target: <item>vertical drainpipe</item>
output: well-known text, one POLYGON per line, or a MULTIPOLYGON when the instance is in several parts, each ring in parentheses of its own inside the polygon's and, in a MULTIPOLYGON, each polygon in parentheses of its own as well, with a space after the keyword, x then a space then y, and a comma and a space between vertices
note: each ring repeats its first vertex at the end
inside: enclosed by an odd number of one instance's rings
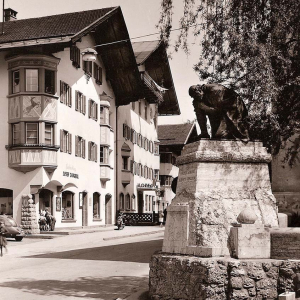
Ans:
POLYGON ((115 208, 114 219, 114 223, 116 220, 116 216, 118 204, 118 106, 116 106, 116 138, 115 153, 115 157, 116 161, 115 166, 115 208))

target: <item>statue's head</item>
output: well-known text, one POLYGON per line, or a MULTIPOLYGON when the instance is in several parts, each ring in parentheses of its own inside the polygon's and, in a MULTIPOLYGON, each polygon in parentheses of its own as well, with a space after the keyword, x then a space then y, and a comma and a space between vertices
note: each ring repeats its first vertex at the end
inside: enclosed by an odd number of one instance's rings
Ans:
POLYGON ((203 95, 202 85, 192 85, 189 89, 189 95, 193 98, 198 97, 202 97, 203 95))

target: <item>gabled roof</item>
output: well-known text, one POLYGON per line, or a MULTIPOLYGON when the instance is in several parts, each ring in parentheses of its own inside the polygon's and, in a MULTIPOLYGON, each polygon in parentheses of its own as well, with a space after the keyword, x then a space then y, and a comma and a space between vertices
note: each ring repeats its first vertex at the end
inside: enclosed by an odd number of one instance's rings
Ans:
POLYGON ((159 125, 158 128, 158 138, 160 142, 160 146, 173 145, 185 145, 187 142, 191 134, 195 128, 195 123, 187 123, 185 124, 179 124, 159 125))
MULTIPOLYGON (((104 17, 106 15, 116 9, 116 7, 110 7, 101 9, 62 14, 36 18, 23 19, 19 20, 4 22, 4 34, 0 36, 0 44, 28 40, 48 38, 55 37, 72 36, 80 32, 88 27, 93 23, 104 17)), ((0 26, 3 26, 1 21, 0 26)))
POLYGON ((159 104, 158 109, 159 115, 180 115, 180 110, 179 105, 175 89, 173 79, 165 46, 163 42, 157 40, 155 41, 151 41, 133 42, 132 45, 137 64, 139 65, 144 64, 146 70, 154 81, 159 85, 167 89, 163 96, 163 101, 159 104))
POLYGON ((143 64, 148 57, 159 47, 160 43, 159 39, 154 41, 150 41, 134 42, 132 44, 133 49, 136 59, 138 65, 143 64))

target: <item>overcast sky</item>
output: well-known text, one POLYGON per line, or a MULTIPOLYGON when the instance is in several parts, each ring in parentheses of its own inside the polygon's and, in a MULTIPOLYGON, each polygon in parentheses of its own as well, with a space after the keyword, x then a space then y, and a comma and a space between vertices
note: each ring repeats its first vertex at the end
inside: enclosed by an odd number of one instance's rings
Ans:
MULTIPOLYGON (((5 0, 5 8, 12 8, 18 12, 17 18, 20 19, 46 16, 49 15, 102 8, 113 6, 121 6, 122 11, 126 22, 130 37, 133 38, 159 32, 155 27, 159 19, 160 7, 161 0, 5 0)), ((170 62, 171 69, 176 90, 179 101, 181 111, 181 115, 176 117, 160 117, 159 124, 165 124, 182 123, 195 118, 192 105, 192 100, 188 94, 188 89, 191 85, 200 83, 197 74, 193 71, 192 66, 198 59, 196 46, 188 57, 181 51, 177 53, 173 53, 170 62)), ((175 12, 173 17, 174 23, 174 28, 179 28, 178 22, 182 8, 182 0, 174 0, 175 12)), ((133 39, 133 41, 151 40, 158 39, 159 34, 151 36, 137 39, 133 39)), ((176 30, 173 37, 176 38, 176 30)))

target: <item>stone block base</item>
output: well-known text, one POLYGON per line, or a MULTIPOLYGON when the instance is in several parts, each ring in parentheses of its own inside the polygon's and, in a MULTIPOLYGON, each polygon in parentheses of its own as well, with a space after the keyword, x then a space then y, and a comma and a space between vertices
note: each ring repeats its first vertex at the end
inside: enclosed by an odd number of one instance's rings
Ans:
POLYGON ((231 300, 246 299, 278 299, 278 295, 286 291, 296 292, 296 297, 300 297, 300 261, 288 261, 265 259, 239 260, 228 258, 203 258, 192 256, 183 256, 160 253, 152 256, 150 264, 149 285, 149 292, 152 300, 189 299, 231 300))
POLYGON ((278 259, 295 259, 300 260, 300 228, 294 228, 288 227, 290 228, 277 228, 271 229, 271 258, 278 259))
POLYGON ((270 258, 270 247, 271 249, 270 240, 270 228, 265 228, 264 225, 246 224, 240 224, 240 226, 231 228, 231 232, 233 240, 233 257, 240 259, 247 259, 252 258, 250 259, 261 258, 270 258))

